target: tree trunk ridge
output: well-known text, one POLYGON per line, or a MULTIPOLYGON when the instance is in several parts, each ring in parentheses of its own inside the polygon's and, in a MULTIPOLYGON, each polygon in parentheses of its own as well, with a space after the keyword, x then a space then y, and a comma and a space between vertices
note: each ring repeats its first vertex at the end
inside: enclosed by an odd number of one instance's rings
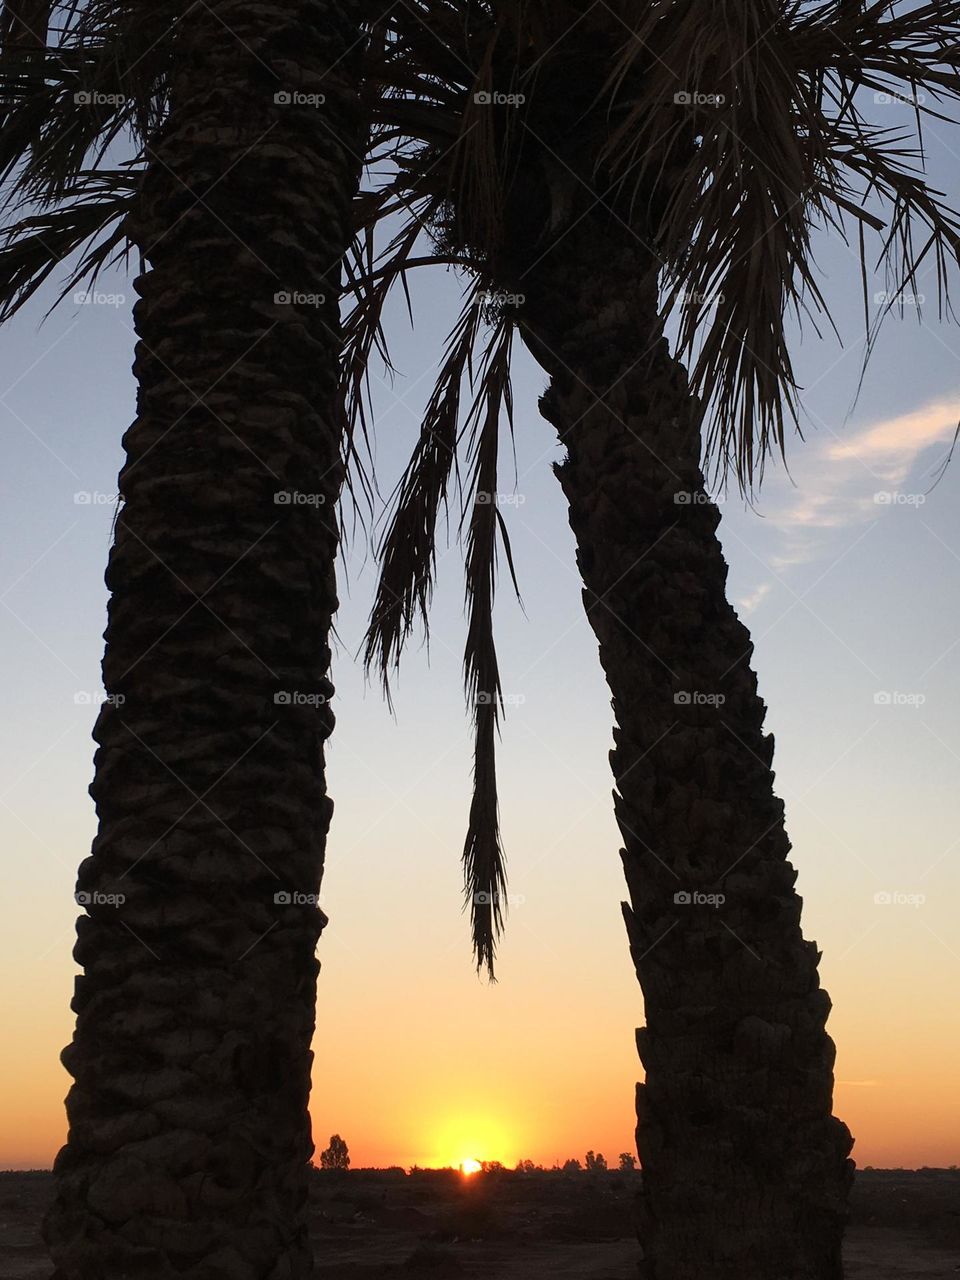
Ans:
POLYGON ((317 902, 331 810, 324 780, 324 743, 332 729, 329 632, 337 602, 335 572, 342 436, 337 407, 340 265, 350 234, 350 203, 358 177, 355 6, 316 0, 214 0, 185 10, 178 30, 171 113, 151 156, 132 234, 150 265, 135 284, 137 416, 126 435, 120 512, 106 580, 111 591, 103 672, 107 697, 95 729, 98 835, 79 877, 77 1029, 62 1059, 75 1080, 67 1100, 70 1136, 56 1162, 56 1199, 44 1231, 61 1280, 298 1280, 313 1273, 306 1218, 311 1137, 308 1109, 319 934, 325 922, 317 902))
POLYGON ((566 496, 585 588, 584 602, 613 699, 615 799, 630 905, 623 904, 632 955, 644 996, 647 1025, 636 1033, 647 1081, 637 1086, 637 1142, 644 1173, 639 1222, 645 1280, 835 1280, 842 1275, 841 1241, 853 1168, 849 1130, 831 1115, 835 1048, 825 1028, 831 1001, 819 985, 817 944, 803 939, 782 803, 773 793, 773 738, 763 732, 765 707, 758 695, 749 634, 725 596, 727 569, 716 533, 720 513, 704 493, 699 429, 684 370, 671 356, 657 316, 656 270, 650 254, 619 220, 593 214, 568 233, 517 285, 526 295, 526 342, 551 377, 540 407, 569 453, 556 470, 566 496))

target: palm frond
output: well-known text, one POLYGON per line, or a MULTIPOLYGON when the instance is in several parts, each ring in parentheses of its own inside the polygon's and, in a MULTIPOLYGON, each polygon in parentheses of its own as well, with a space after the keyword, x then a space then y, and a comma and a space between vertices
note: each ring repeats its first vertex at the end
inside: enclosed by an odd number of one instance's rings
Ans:
POLYGON ((66 282, 53 306, 84 280, 95 281, 99 270, 130 252, 128 213, 133 209, 149 141, 165 117, 168 74, 172 56, 175 11, 165 0, 146 10, 125 0, 53 0, 45 5, 32 0, 7 1, 0 18, 0 181, 6 189, 0 206, 0 321, 14 314, 73 255, 80 253, 79 262, 66 269, 66 282))
POLYGON ((466 300, 458 320, 447 341, 446 353, 425 412, 417 445, 396 490, 386 533, 378 547, 380 571, 365 647, 365 661, 368 668, 377 667, 388 699, 391 672, 398 666, 404 648, 419 619, 429 635, 429 608, 435 584, 437 527, 441 510, 447 503, 451 480, 457 473, 457 450, 461 432, 461 400, 482 318, 482 308, 478 300, 479 286, 475 286, 466 300))
POLYGON ((894 293, 905 290, 928 254, 937 261, 938 297, 944 300, 949 267, 958 263, 957 221, 951 210, 904 161, 890 134, 866 123, 857 92, 907 95, 916 104, 918 131, 923 114, 944 118, 935 105, 960 99, 960 4, 928 4, 900 13, 894 0, 879 0, 870 6, 795 3, 785 9, 775 0, 715 4, 705 10, 663 2, 647 5, 610 78, 611 94, 619 90, 638 61, 644 62, 643 91, 622 114, 601 157, 635 201, 654 186, 668 195, 653 232, 667 263, 668 305, 678 305, 680 355, 689 358, 691 387, 708 417, 706 450, 748 490, 761 478, 765 456, 785 449, 787 425, 797 423, 798 393, 785 329, 788 313, 830 316, 814 275, 811 235, 817 224, 842 228, 852 217, 863 254, 867 232, 881 236, 880 254, 895 278, 894 293), (927 232, 919 246, 912 237, 918 223, 927 232))
POLYGON ((466 494, 473 501, 466 522, 466 598, 468 626, 464 657, 464 676, 468 703, 472 703, 475 729, 474 786, 463 856, 466 901, 470 908, 474 951, 478 969, 485 967, 491 981, 495 980, 495 950, 503 929, 507 884, 505 858, 500 835, 496 766, 496 740, 504 704, 493 626, 493 613, 496 590, 498 534, 502 541, 514 589, 519 593, 507 528, 498 507, 498 470, 501 418, 504 414, 513 433, 513 403, 510 379, 510 364, 513 322, 502 317, 487 341, 467 428, 470 434, 468 455, 472 461, 471 480, 466 494))
MULTIPOLYGON (((366 669, 377 668, 389 702, 391 676, 418 621, 429 636, 429 610, 436 581, 438 521, 449 500, 451 483, 461 484, 457 449, 463 443, 468 477, 462 492, 461 530, 465 528, 467 634, 464 656, 464 680, 475 729, 473 796, 463 854, 465 895, 470 912, 476 962, 493 980, 496 945, 502 930, 506 895, 506 870, 499 826, 495 751, 503 700, 493 629, 498 539, 502 545, 514 587, 518 590, 508 532, 496 503, 501 418, 505 413, 511 432, 514 418, 509 366, 514 323, 504 316, 494 323, 475 362, 486 320, 492 318, 481 279, 469 289, 459 318, 448 338, 446 351, 424 416, 417 445, 394 494, 387 529, 377 549, 380 571, 365 644, 366 669), (473 398, 463 405, 465 387, 473 398)), ((388 290, 392 279, 387 274, 375 285, 381 293, 388 290)), ((409 242, 403 241, 404 262, 409 262, 409 242)))
POLYGON ((101 270, 128 254, 131 247, 123 224, 133 204, 138 184, 138 175, 121 170, 81 175, 65 189, 64 197, 70 201, 41 213, 23 217, 0 232, 0 323, 16 313, 72 255, 86 246, 75 266, 70 270, 52 309, 83 282, 93 286, 101 270))

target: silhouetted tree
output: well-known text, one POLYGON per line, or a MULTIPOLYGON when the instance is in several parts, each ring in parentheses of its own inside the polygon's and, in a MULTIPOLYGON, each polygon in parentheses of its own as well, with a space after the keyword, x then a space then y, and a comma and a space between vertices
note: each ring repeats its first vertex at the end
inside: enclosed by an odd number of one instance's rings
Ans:
POLYGON ((938 295, 960 244, 957 215, 923 177, 921 149, 902 148, 903 135, 864 118, 862 107, 902 91, 918 122, 960 100, 957 4, 851 5, 838 32, 835 5, 752 0, 733 6, 497 0, 488 5, 410 0, 389 10, 382 39, 383 210, 410 209, 404 231, 389 222, 390 250, 357 257, 368 282, 346 329, 358 388, 367 351, 378 347, 384 294, 427 257, 462 266, 466 293, 382 547, 383 572, 366 654, 386 678, 434 593, 436 528, 449 486, 462 480, 468 606, 465 677, 475 717, 475 791, 463 853, 478 963, 491 969, 505 901, 494 753, 503 699, 492 626, 494 582, 506 536, 497 498, 502 433, 513 426, 509 370, 517 335, 549 375, 541 408, 567 452, 555 469, 568 501, 587 610, 614 703, 616 803, 630 903, 623 910, 648 1022, 636 1038, 646 1077, 636 1092, 645 1273, 660 1280, 784 1275, 805 1280, 838 1276, 852 1166, 850 1132, 831 1115, 835 1050, 825 1025, 831 1002, 819 986, 817 945, 803 937, 782 803, 773 792, 772 746, 750 661, 754 646, 726 596, 727 571, 701 464, 704 456, 749 492, 761 479, 765 458, 782 451, 798 409, 787 317, 824 306, 812 259, 813 230, 826 224, 858 244, 865 279, 874 262, 866 240, 875 231, 890 284, 885 310, 910 300, 921 262, 935 263, 938 295), (398 96, 408 98, 405 146, 390 114, 398 96), (672 309, 679 329, 673 351, 663 328, 672 309))
POLYGON ((345 1171, 349 1169, 350 1159, 347 1143, 339 1135, 335 1134, 331 1136, 329 1146, 320 1154, 320 1169, 345 1171))
POLYGON ((619 1155, 619 1169, 622 1171, 635 1171, 637 1162, 636 1156, 628 1152, 624 1152, 619 1155))
POLYGON ((73 1079, 67 1099, 68 1137, 54 1167, 54 1200, 43 1228, 59 1277, 302 1276, 310 1271, 307 1205, 312 1140, 308 1107, 325 839, 332 806, 324 781, 324 745, 333 727, 329 667, 343 446, 338 398, 340 273, 359 179, 358 0, 217 0, 197 5, 136 0, 3 0, 0 24, 0 320, 13 313, 53 271, 65 270, 66 293, 130 249, 134 266, 137 403, 118 486, 122 498, 106 575, 110 597, 92 794, 100 823, 91 853, 79 868, 74 1037, 61 1059, 73 1079))
POLYGON ((593 1172, 607 1170, 607 1163, 604 1156, 599 1153, 595 1154, 592 1150, 586 1153, 585 1162, 585 1166, 587 1170, 593 1172))
POLYGON ((578 1159, 569 1159, 562 1165, 562 1171, 565 1173, 572 1173, 582 1171, 582 1167, 578 1159))

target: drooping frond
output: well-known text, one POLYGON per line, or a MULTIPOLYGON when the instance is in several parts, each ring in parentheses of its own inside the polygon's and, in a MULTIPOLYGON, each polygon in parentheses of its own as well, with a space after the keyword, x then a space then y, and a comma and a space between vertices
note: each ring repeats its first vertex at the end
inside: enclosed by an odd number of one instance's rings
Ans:
POLYGON ((450 485, 457 466, 457 452, 461 431, 461 398, 483 314, 475 288, 468 297, 457 323, 448 340, 447 350, 426 409, 415 450, 394 495, 388 527, 378 549, 381 568, 366 641, 365 660, 368 668, 376 666, 389 697, 389 679, 418 620, 429 629, 429 607, 435 583, 437 525, 442 507, 447 504, 450 485))
POLYGON ((513 323, 504 319, 493 326, 484 325, 490 311, 479 281, 474 282, 454 327, 424 417, 415 451, 395 491, 386 532, 377 548, 381 567, 365 648, 366 668, 377 667, 389 700, 389 683, 406 643, 419 621, 429 631, 429 608, 435 584, 437 529, 442 509, 447 509, 452 483, 459 484, 458 453, 462 445, 467 479, 462 487, 461 527, 466 530, 466 602, 468 626, 464 657, 465 686, 475 728, 473 795, 463 857, 466 901, 469 905, 477 964, 493 979, 496 943, 502 929, 507 879, 499 828, 495 750, 503 700, 493 629, 498 538, 502 545, 515 589, 517 585, 508 533, 497 505, 500 426, 504 413, 512 432, 513 406, 509 375, 513 323), (485 329, 490 329, 479 361, 473 357, 485 329))
POLYGON ((466 516, 466 596, 468 627, 464 658, 464 674, 468 704, 472 704, 475 730, 474 786, 463 856, 466 898, 470 907, 475 956, 478 968, 485 967, 491 981, 495 978, 494 964, 497 943, 503 928, 507 886, 505 860, 500 835, 496 769, 496 740, 504 704, 493 626, 493 613, 496 588, 498 534, 501 539, 514 589, 520 595, 507 530, 499 508, 498 469, 501 418, 505 416, 513 432, 513 404, 509 373, 513 324, 503 317, 489 337, 476 386, 476 392, 468 423, 471 470, 465 496, 471 505, 466 516))

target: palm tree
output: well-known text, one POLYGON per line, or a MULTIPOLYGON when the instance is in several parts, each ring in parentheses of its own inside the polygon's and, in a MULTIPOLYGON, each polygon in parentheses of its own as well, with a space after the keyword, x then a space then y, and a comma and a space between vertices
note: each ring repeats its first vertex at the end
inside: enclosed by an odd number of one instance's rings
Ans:
POLYGON ((476 718, 475 790, 463 860, 477 962, 492 973, 505 877, 497 814, 494 741, 503 705, 491 621, 499 541, 512 572, 506 529, 495 500, 503 413, 512 431, 509 367, 512 336, 518 333, 550 378, 540 406, 568 453, 557 469, 576 538, 586 608, 617 717, 612 765, 629 900, 623 911, 648 1023, 636 1035, 646 1081, 637 1088, 637 1142, 644 1173, 640 1228, 647 1280, 832 1280, 839 1275, 853 1139, 832 1113, 834 1046, 825 1028, 831 1002, 818 983, 818 947, 803 937, 781 801, 773 793, 772 746, 751 665, 751 638, 725 596, 726 571, 702 468, 704 459, 748 492, 762 480, 764 459, 783 448, 798 405, 787 339, 787 312, 827 310, 813 274, 811 235, 817 225, 854 232, 866 293, 868 237, 875 234, 897 300, 926 263, 935 267, 940 296, 958 253, 958 218, 923 180, 922 154, 862 114, 871 95, 898 93, 913 103, 917 125, 960 97, 960 4, 814 3, 719 5, 422 0, 385 19, 372 45, 368 87, 379 124, 380 185, 364 197, 352 274, 358 301, 348 322, 347 403, 353 422, 365 427, 363 375, 372 352, 388 355, 380 320, 387 294, 415 268, 443 261, 463 268, 468 289, 413 456, 394 496, 366 655, 387 681, 418 619, 425 624, 434 581, 436 520, 455 476, 462 490, 468 614, 465 675, 476 718), (680 338, 672 355, 663 328, 672 309, 680 338), (376 230, 392 217, 388 244, 378 252, 376 230))
POLYGON ((64 0, 54 7, 52 45, 39 60, 3 52, 8 115, 0 141, 0 171, 13 188, 0 263, 2 314, 10 314, 73 252, 68 290, 132 246, 142 263, 135 284, 137 415, 126 436, 116 533, 107 571, 110 598, 93 794, 100 821, 93 852, 80 868, 75 1037, 62 1058, 74 1081, 67 1100, 70 1135, 56 1162, 56 1199, 44 1226, 59 1280, 170 1276, 301 1277, 312 1271, 305 1213, 312 1142, 308 1112, 319 933, 325 922, 317 902, 331 808, 324 784, 324 743, 331 730, 328 634, 336 604, 337 504, 343 470, 338 383, 340 263, 351 233, 350 203, 359 179, 359 5, 321 0, 223 0, 196 5, 64 0))

